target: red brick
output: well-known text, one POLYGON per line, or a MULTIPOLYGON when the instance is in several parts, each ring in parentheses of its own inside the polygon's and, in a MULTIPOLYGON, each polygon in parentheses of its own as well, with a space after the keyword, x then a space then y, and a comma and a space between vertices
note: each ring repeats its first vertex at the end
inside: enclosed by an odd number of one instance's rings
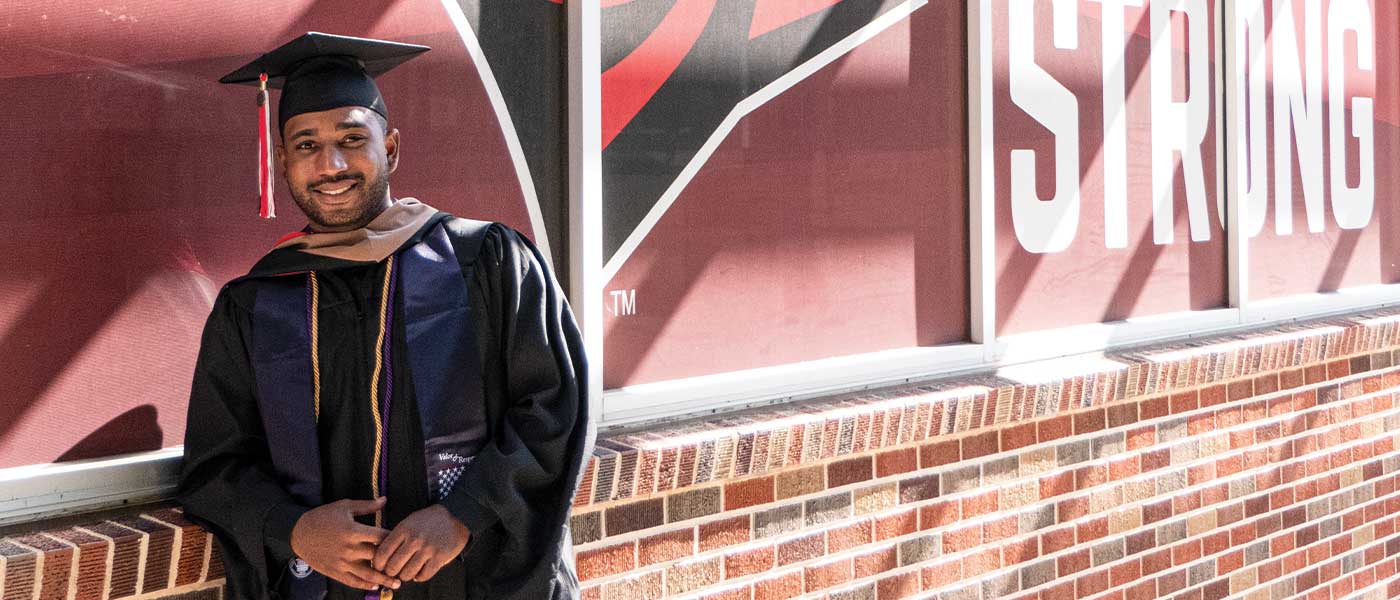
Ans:
POLYGON ((791 564, 817 558, 825 553, 825 536, 821 531, 783 542, 777 545, 777 562, 779 566, 791 564))
POLYGON ((967 460, 987 456, 996 453, 999 448, 998 434, 995 430, 965 437, 961 439, 963 460, 967 460))
POLYGON ((1089 549, 1085 548, 1062 556, 1057 559, 1057 568, 1059 577, 1065 577, 1088 568, 1090 565, 1090 556, 1089 549))
POLYGON ((1139 412, 1141 420, 1147 420, 1169 415, 1169 405, 1167 397, 1162 396, 1144 400, 1139 403, 1139 412))
POLYGON ((986 522, 983 526, 983 539, 985 543, 993 543, 1017 535, 1019 526, 1019 518, 1014 515, 986 522))
POLYGON ((1118 481, 1136 475, 1140 473, 1140 468, 1138 458, 1134 456, 1131 456, 1112 460, 1109 464, 1108 468, 1109 472, 1109 479, 1112 481, 1118 481))
POLYGON ((1157 592, 1159 596, 1164 596, 1172 594, 1185 588, 1187 584, 1187 572, 1184 568, 1176 571, 1165 574, 1157 578, 1157 592))
POLYGON ((1202 556, 1202 542, 1199 540, 1191 540, 1171 547, 1172 555, 1172 563, 1176 565, 1182 565, 1198 559, 1202 556))
POLYGON ((1155 581, 1149 580, 1137 584, 1130 587, 1124 591, 1124 598, 1127 600, 1156 600, 1155 581))
POLYGON ((942 533, 943 553, 948 554, 971 549, 981 544, 982 529, 981 525, 973 524, 942 533))
POLYGON ((1171 499, 1144 504, 1143 509, 1143 520, 1144 524, 1149 524, 1169 518, 1172 514, 1171 499))
POLYGON ((1085 598, 1102 592, 1110 586, 1109 570, 1100 570, 1080 576, 1075 582, 1075 598, 1085 598))
POLYGON ((746 576, 771 570, 775 564, 775 547, 770 545, 742 551, 727 555, 724 559, 726 579, 746 576))
POLYGON ((920 570, 921 586, 924 590, 948 588, 962 579, 961 560, 953 560, 943 563, 925 567, 920 570))
POLYGON ((1057 504, 1057 520, 1061 522, 1065 522, 1079 519, 1089 513, 1090 506, 1088 496, 1081 496, 1064 500, 1057 504))
POLYGON ((724 486, 724 510, 729 511, 775 502, 774 489, 774 480, 772 475, 730 483, 724 486))
POLYGON ((1182 393, 1174 394, 1170 397, 1170 413, 1175 414, 1195 410, 1200 405, 1196 391, 1182 393))
POLYGON ((891 475, 913 471, 918 469, 918 458, 917 449, 912 447, 882 452, 876 455, 876 469, 877 477, 885 477, 891 475))
POLYGON ((804 569, 805 590, 809 592, 829 588, 850 581, 852 576, 852 561, 849 557, 826 564, 809 566, 804 569))
POLYGON ((1031 560, 1039 556, 1038 545, 1038 539, 1033 537, 1005 544, 1002 547, 1002 560, 1004 565, 1013 565, 1031 560))
POLYGON ((702 524, 698 526, 699 545, 701 552, 749 541, 751 536, 750 523, 750 517, 746 515, 702 524))
POLYGON ((918 513, 914 508, 875 519, 874 527, 875 539, 878 541, 912 533, 918 530, 918 513))
POLYGON ((962 500, 962 518, 967 519, 998 511, 998 491, 991 491, 967 497, 962 500))
POLYGON ((1033 445, 1037 442, 1037 424, 1033 422, 1014 425, 1002 429, 1000 439, 1001 451, 1006 452, 1033 445))
POLYGON ((899 574, 893 575, 877 580, 877 597, 883 600, 909 597, 919 592, 919 574, 916 570, 899 574))
POLYGON ((1148 554, 1142 555, 1142 575, 1151 575, 1172 568, 1172 551, 1168 550, 1159 550, 1154 552, 1148 552, 1148 554))
POLYGON ((960 459, 960 444, 956 439, 925 444, 919 447, 919 457, 921 469, 957 463, 960 459))
POLYGON ((1207 407, 1221 404, 1227 401, 1227 387, 1221 384, 1217 384, 1200 390, 1199 395, 1199 403, 1201 407, 1207 407))
POLYGON ((1125 448, 1128 450, 1136 450, 1150 446, 1155 443, 1155 427, 1148 426, 1130 430, 1126 434, 1126 439, 1125 448))
POLYGON ((1110 572, 1111 586, 1118 587, 1139 579, 1142 575, 1140 560, 1131 560, 1124 562, 1120 562, 1111 567, 1110 572))
POLYGON ((1102 409, 1093 409, 1078 413, 1073 415, 1073 430, 1075 435, 1080 435, 1103 430, 1106 425, 1106 412, 1102 409))
POLYGON ((1074 526, 1071 525, 1053 529, 1047 531, 1041 535, 1041 546, 1043 554, 1050 554, 1070 547, 1074 545, 1074 526))
POLYGON ((1098 517, 1077 525, 1077 541, 1081 544, 1106 537, 1108 535, 1109 525, 1107 517, 1098 517))
POLYGON ((854 577, 859 579, 892 570, 899 567, 896 546, 881 549, 854 557, 854 577))
POLYGON ((636 542, 631 542, 620 544, 579 552, 576 557, 576 567, 579 580, 584 581, 621 573, 634 569, 636 565, 636 542))
POLYGON ((1108 482, 1108 470, 1106 466, 1100 465, 1094 465, 1080 468, 1074 471, 1075 475, 1076 489, 1080 490, 1084 490, 1101 485, 1108 482))
POLYGON ((833 488, 868 480, 872 478, 871 456, 862 456, 854 458, 836 461, 828 465, 828 487, 833 488))
POLYGON ((1071 416, 1064 415, 1043 420, 1037 423, 1037 435, 1038 441, 1043 443, 1048 441, 1059 440, 1067 437, 1071 434, 1072 425, 1071 416))
POLYGON ((1350 366, 1347 360, 1336 360, 1326 364, 1326 373, 1327 379, 1336 379, 1347 376, 1351 374, 1350 366))
POLYGON ((1215 415, 1211 413, 1198 414, 1188 417, 1188 434, 1194 436, 1214 430, 1216 426, 1215 421, 1215 415))
POLYGON ((754 600, 783 600, 796 597, 803 593, 804 573, 796 570, 777 575, 755 582, 753 586, 753 594, 754 600))
POLYGON ((1141 456, 1141 472, 1147 472, 1163 468, 1170 465, 1170 450, 1164 448, 1144 453, 1141 456))
POLYGON ((666 561, 679 559, 693 554, 695 534, 695 528, 681 530, 654 535, 640 540, 638 550, 639 566, 646 566, 666 561))
POLYGON ((1229 401, 1233 401, 1253 396, 1253 385, 1251 379, 1229 383, 1227 393, 1229 401))
POLYGON ((1040 492, 1040 497, 1044 499, 1066 494, 1074 491, 1074 481, 1073 472, 1066 471, 1050 475, 1040 478, 1039 482, 1040 492))
POLYGON ((1244 553, 1243 550, 1237 550, 1221 555, 1217 560, 1217 575, 1224 575, 1239 569, 1243 564, 1244 553))
POLYGON ((1118 403, 1107 406, 1108 424, 1109 427, 1115 428, 1138 422, 1138 416, 1137 411, 1138 407, 1136 403, 1118 403))
POLYGON ((864 520, 847 526, 834 528, 827 531, 827 538, 828 552, 833 554, 871 542, 873 534, 873 524, 871 520, 864 520))
POLYGON ((919 519, 921 530, 950 525, 960 519, 960 502, 956 500, 946 500, 921 507, 919 519))
POLYGON ((997 569, 1001 567, 999 549, 991 548, 973 553, 964 558, 962 568, 964 577, 973 578, 997 569))

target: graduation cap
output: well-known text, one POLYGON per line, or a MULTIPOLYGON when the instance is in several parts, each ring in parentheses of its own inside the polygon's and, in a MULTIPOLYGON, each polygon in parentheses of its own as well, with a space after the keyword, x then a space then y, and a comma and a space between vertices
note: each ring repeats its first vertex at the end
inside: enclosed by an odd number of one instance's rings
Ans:
POLYGON ((387 118, 387 110, 374 78, 431 49, 426 46, 313 32, 309 32, 267 53, 221 78, 220 83, 258 86, 260 217, 273 218, 272 149, 268 88, 282 88, 278 109, 278 127, 279 135, 287 120, 296 115, 348 106, 365 107, 387 118))

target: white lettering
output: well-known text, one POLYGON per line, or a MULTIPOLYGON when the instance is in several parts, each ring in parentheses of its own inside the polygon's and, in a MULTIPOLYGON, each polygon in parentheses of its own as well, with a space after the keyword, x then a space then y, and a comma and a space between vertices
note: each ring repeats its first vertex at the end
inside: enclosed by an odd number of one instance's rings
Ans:
POLYGON ((1110 248, 1126 248, 1128 243, 1127 226, 1127 139, 1125 105, 1126 96, 1125 69, 1126 36, 1125 29, 1125 6, 1142 7, 1142 0, 1098 0, 1102 5, 1101 32, 1104 140, 1103 147, 1104 190, 1103 194, 1105 245, 1110 248))
POLYGON ((1235 89, 1243 91, 1235 96, 1237 120, 1234 126, 1240 134, 1240 144, 1236 163, 1238 187, 1234 192, 1241 203, 1241 214, 1245 236, 1253 237, 1262 231, 1268 208, 1267 153, 1266 59, 1265 46, 1266 32, 1263 0, 1236 0, 1236 15, 1234 31, 1234 46, 1237 63, 1235 82, 1235 89))
MULTIPOLYGON (((1011 208, 1014 230, 1022 246, 1031 253, 1048 253, 1062 251, 1072 242, 1078 227, 1080 201, 1078 104, 1075 95, 1035 63, 1034 0, 1011 0, 1009 15, 1009 84, 1012 101, 1055 136, 1055 193, 1050 200, 1040 200, 1036 188, 1036 152, 1029 149, 1012 149, 1011 154, 1011 208)), ((1074 0, 1052 0, 1054 47, 1061 49, 1077 49, 1077 10, 1074 0)))
POLYGON ((1324 231, 1324 158, 1322 86, 1322 20, 1320 0, 1306 0, 1303 20, 1306 75, 1299 63, 1299 45, 1292 0, 1273 0, 1272 42, 1273 46, 1275 196, 1275 230, 1280 235, 1292 234, 1293 201, 1292 150, 1291 136, 1296 140, 1300 176, 1309 231, 1315 233, 1324 231))
POLYGON ((1175 153, 1179 151, 1185 181, 1190 232, 1192 241, 1206 241, 1210 239, 1205 182, 1201 150, 1211 119, 1209 31, 1208 11, 1204 0, 1153 0, 1149 6, 1152 44, 1150 67, 1152 94, 1152 148, 1153 222, 1154 242, 1163 245, 1173 242, 1174 171, 1175 153), (1188 23, 1188 72, 1190 96, 1185 103, 1173 101, 1171 28, 1173 12, 1183 13, 1188 23))
POLYGON ((1375 195, 1375 175, 1373 98, 1359 96, 1352 99, 1352 133, 1359 141, 1359 185, 1353 189, 1347 182, 1345 115, 1346 99, 1344 54, 1346 31, 1355 31, 1358 50, 1358 70, 1374 71, 1374 34, 1372 17, 1366 0, 1332 0, 1328 15, 1328 59, 1329 79, 1331 192, 1334 218, 1341 229, 1362 229, 1369 223, 1373 212, 1375 195))

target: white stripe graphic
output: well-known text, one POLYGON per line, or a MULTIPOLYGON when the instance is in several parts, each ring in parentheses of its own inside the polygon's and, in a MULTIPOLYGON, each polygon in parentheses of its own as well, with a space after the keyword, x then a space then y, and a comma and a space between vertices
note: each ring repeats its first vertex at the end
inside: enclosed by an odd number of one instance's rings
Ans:
POLYGON ((624 263, 742 118, 772 99, 905 18, 927 4, 929 0, 906 0, 895 7, 739 102, 720 124, 658 200, 604 266, 602 280, 605 286, 614 277, 624 263))
POLYGON ((460 36, 475 66, 500 125, 526 205, 533 231, 533 239, 551 269, 555 268, 538 198, 516 129, 499 87, 478 40, 457 0, 440 0, 460 36))

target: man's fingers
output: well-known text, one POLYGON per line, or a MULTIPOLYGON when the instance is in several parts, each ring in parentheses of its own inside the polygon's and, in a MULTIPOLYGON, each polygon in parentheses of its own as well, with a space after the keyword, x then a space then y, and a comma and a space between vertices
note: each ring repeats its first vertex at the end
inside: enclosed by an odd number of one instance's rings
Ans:
POLYGON ((350 587, 365 590, 373 590, 378 588, 378 586, 351 573, 346 572, 342 572, 333 577, 337 580, 350 587))
POLYGON ((381 543, 391 532, 382 528, 368 526, 357 523, 352 523, 349 528, 349 540, 355 542, 368 542, 377 545, 381 543))
POLYGON ((389 576, 374 569, 365 561, 349 561, 346 567, 347 572, 361 579, 371 583, 374 587, 383 586, 381 587, 397 588, 399 584, 398 579, 389 576))
MULTIPOLYGON (((356 543, 349 546, 341 558, 349 560, 363 561, 369 564, 374 557, 377 551, 376 546, 370 543, 356 543)), ((383 570, 376 567, 376 570, 383 570)))
POLYGON ((380 497, 374 500, 345 500, 341 501, 345 508, 349 510, 352 516, 361 516, 373 514, 384 508, 386 501, 384 497, 380 497))
POLYGON ((419 551, 422 547, 421 541, 409 538, 400 545, 388 559, 383 570, 386 574, 403 579, 408 579, 402 576, 402 570, 419 551))
POLYGON ((373 556, 372 565, 376 570, 387 572, 386 566, 390 558, 394 553, 404 542, 406 537, 401 530, 397 529, 392 532, 379 543, 377 550, 373 556))
POLYGON ((430 560, 418 574, 414 581, 424 582, 433 578, 451 559, 440 559, 430 560))
POLYGON ((418 577, 423 568, 432 558, 432 554, 430 549, 424 549, 416 554, 400 572, 397 576, 400 579, 406 581, 421 581, 425 580, 418 577))

